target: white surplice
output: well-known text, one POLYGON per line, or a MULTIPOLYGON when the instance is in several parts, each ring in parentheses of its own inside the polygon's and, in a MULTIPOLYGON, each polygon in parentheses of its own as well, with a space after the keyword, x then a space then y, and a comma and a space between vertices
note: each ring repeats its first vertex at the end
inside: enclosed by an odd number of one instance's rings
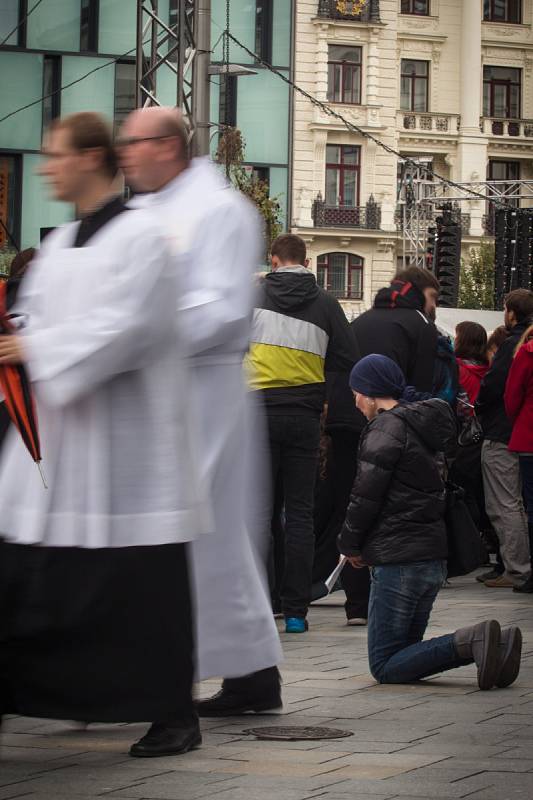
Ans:
POLYGON ((50 488, 45 489, 36 467, 13 426, 5 442, 0 465, 0 535, 12 543, 96 548, 188 542, 209 529, 199 469, 195 466, 186 363, 182 355, 182 336, 176 337, 176 277, 165 241, 151 215, 141 210, 126 210, 101 227, 84 247, 73 247, 79 223, 69 223, 48 236, 22 287, 16 309, 24 323, 21 335, 28 358, 27 367, 36 398, 44 471, 50 488))
POLYGON ((248 349, 254 296, 253 276, 259 262, 261 237, 258 217, 251 204, 227 184, 216 167, 207 158, 195 159, 186 170, 159 192, 141 199, 164 226, 173 251, 184 293, 178 308, 190 356, 192 394, 200 432, 200 465, 208 483, 215 524, 215 535, 203 537, 192 545, 192 571, 196 609, 198 662, 197 675, 200 680, 213 676, 236 677, 278 664, 281 660, 281 647, 266 588, 265 567, 256 560, 253 538, 255 533, 247 523, 248 492, 262 490, 260 473, 251 469, 250 453, 255 444, 248 437, 259 434, 251 422, 251 401, 246 390, 243 372, 243 356, 248 349))

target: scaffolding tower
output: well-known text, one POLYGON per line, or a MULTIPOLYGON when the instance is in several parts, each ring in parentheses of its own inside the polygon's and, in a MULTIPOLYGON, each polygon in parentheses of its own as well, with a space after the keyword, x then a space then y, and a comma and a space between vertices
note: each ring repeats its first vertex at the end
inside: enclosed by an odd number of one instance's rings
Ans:
POLYGON ((447 208, 457 223, 461 225, 464 234, 468 235, 470 228, 470 215, 468 211, 468 203, 477 203, 485 201, 486 208, 483 217, 483 225, 487 235, 494 235, 495 212, 497 207, 517 208, 533 206, 533 180, 461 182, 453 186, 439 181, 427 180, 426 162, 421 160, 418 170, 411 161, 402 165, 398 193, 397 226, 402 238, 402 256, 404 268, 410 265, 425 267, 428 236, 428 228, 434 226, 436 218, 441 212, 442 208, 447 208), (475 192, 480 196, 476 198, 471 192, 475 192))
POLYGON ((138 108, 156 105, 175 105, 182 110, 189 124, 191 147, 196 155, 207 154, 209 147, 209 78, 210 48, 210 22, 211 0, 171 0, 170 20, 163 20, 159 13, 159 0, 137 0, 136 81, 136 104, 138 108))

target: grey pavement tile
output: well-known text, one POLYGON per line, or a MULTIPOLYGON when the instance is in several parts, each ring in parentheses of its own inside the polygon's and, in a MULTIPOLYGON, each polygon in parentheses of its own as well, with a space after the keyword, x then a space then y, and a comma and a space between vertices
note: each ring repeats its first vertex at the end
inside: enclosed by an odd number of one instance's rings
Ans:
MULTIPOLYGON (((339 607, 340 593, 310 610, 311 631, 303 637, 283 636, 286 660, 283 666, 285 708, 282 714, 203 720, 204 747, 188 756, 150 760, 130 759, 127 754, 129 744, 143 734, 146 725, 91 725, 87 731, 74 730, 71 723, 9 717, 4 722, 4 746, 0 752, 0 800, 24 796, 36 800, 84 800, 96 797, 126 800, 316 800, 446 800, 469 797, 487 800, 533 798, 533 603, 511 593, 489 592, 469 578, 454 580, 454 588, 439 595, 428 635, 437 635, 494 615, 507 624, 519 620, 525 635, 525 657, 520 678, 512 689, 478 692, 473 665, 407 686, 377 685, 369 675, 366 648, 367 630, 351 630, 344 625, 344 611, 339 607), (331 726, 354 732, 352 737, 331 741, 262 742, 245 733, 248 728, 274 726, 331 726)), ((197 687, 199 696, 208 696, 219 689, 220 680, 210 680, 197 687)))

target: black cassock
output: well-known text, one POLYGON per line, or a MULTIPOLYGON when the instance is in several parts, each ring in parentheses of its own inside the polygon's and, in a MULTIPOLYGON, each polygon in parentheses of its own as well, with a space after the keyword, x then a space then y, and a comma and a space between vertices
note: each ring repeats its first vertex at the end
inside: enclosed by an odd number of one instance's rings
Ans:
MULTIPOLYGON (((52 547, 11 543, 0 537, 0 713, 91 722, 161 721, 192 716, 193 640, 187 563, 184 543, 108 548, 52 547)), ((83 247, 100 228, 123 211, 121 200, 113 200, 80 224, 74 246, 83 247)))

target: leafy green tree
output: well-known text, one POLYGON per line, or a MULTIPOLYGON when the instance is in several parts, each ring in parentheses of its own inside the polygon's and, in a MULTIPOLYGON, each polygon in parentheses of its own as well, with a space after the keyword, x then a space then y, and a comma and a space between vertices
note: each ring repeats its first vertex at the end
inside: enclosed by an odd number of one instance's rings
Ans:
POLYGON ((258 179, 249 173, 243 165, 245 150, 245 142, 240 131, 235 128, 227 127, 220 137, 215 160, 220 164, 225 166, 227 176, 234 185, 238 189, 256 206, 264 221, 264 232, 267 255, 270 251, 272 243, 282 230, 282 215, 278 198, 270 196, 268 183, 258 179))
POLYGON ((479 247, 470 249, 467 264, 463 259, 461 265, 461 272, 458 307, 463 308, 483 310, 494 310, 494 277, 495 247, 493 242, 488 240, 481 240, 479 247))

